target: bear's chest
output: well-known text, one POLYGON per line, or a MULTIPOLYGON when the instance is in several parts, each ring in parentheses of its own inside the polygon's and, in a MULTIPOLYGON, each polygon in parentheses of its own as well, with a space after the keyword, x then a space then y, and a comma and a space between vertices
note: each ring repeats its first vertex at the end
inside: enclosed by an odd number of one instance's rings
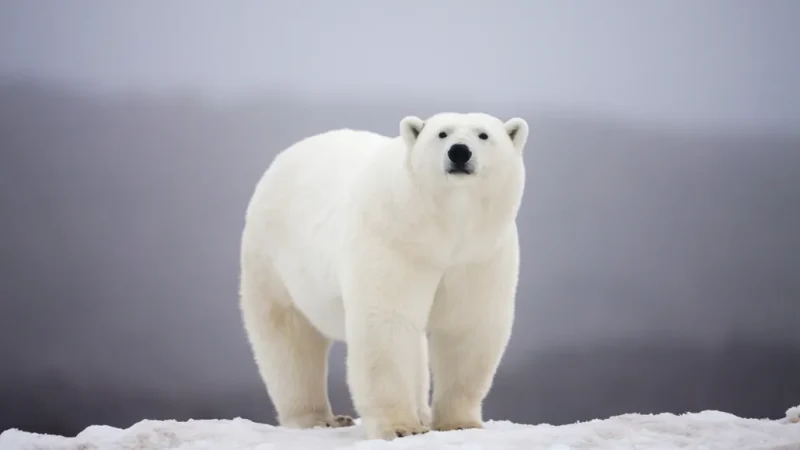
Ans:
POLYGON ((492 211, 491 205, 468 198, 459 197, 444 205, 437 215, 434 234, 439 245, 432 245, 431 248, 438 248, 440 252, 438 257, 444 265, 460 264, 485 259, 497 247, 499 239, 506 227, 506 223, 497 220, 492 211))

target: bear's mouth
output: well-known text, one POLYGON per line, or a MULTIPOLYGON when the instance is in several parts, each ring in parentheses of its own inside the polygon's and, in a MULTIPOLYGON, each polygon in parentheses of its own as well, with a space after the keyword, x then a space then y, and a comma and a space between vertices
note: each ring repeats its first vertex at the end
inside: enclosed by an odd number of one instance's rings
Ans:
POLYGON ((452 166, 448 168, 447 172, 448 174, 465 175, 470 175, 474 173, 474 172, 470 167, 462 166, 452 166))

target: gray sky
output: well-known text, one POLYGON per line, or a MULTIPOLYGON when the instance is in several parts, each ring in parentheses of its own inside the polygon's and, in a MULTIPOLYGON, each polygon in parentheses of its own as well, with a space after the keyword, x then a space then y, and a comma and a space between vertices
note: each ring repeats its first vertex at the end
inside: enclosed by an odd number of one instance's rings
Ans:
POLYGON ((0 74, 33 74, 105 89, 195 89, 220 96, 273 87, 297 90, 310 95, 408 95, 513 100, 520 98, 552 106, 670 123, 792 130, 800 129, 800 31, 800 2, 789 0, 737 0, 669 1, 609 0, 601 2, 571 0, 549 1, 408 0, 399 2, 361 0, 249 1, 75 0, 2 0, 0 12, 0 74))

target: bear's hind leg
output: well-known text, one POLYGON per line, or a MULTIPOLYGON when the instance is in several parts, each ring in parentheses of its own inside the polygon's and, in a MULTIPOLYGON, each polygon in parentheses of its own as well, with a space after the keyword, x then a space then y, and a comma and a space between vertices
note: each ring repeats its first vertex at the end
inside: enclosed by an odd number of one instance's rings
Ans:
POLYGON ((331 341, 324 337, 293 304, 282 283, 271 268, 265 268, 261 261, 248 260, 244 254, 240 284, 240 305, 245 328, 260 375, 265 384, 270 398, 276 410, 278 423, 288 428, 341 427, 353 425, 353 419, 347 416, 335 416, 332 412, 327 393, 327 360, 331 341))

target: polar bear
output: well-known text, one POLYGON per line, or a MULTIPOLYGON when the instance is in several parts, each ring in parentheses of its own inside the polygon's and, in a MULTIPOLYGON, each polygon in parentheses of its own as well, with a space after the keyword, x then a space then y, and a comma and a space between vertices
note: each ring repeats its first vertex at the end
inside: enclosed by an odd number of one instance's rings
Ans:
POLYGON ((297 428, 353 426, 351 417, 333 415, 327 393, 327 355, 333 340, 347 342, 347 381, 355 410, 360 415, 367 439, 392 439, 427 431, 482 428, 482 406, 511 334, 520 261, 516 220, 525 184, 523 153, 529 130, 526 120, 516 117, 505 122, 484 113, 438 113, 425 120, 410 115, 399 122, 399 137, 388 137, 366 131, 340 129, 305 138, 277 155, 256 185, 248 205, 241 243, 240 306, 244 327, 260 373, 282 426, 297 428), (431 372, 434 392, 429 400, 431 372))

